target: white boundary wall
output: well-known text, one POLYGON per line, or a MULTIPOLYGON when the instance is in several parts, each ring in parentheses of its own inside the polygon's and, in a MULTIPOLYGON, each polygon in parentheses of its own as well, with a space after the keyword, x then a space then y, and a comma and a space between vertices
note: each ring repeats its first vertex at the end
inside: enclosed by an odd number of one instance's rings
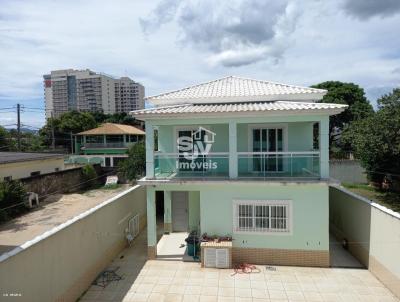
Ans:
POLYGON ((146 225, 146 191, 144 187, 135 186, 60 225, 0 256, 0 301, 7 301, 75 301, 90 285, 95 278, 116 255, 126 246, 124 229, 128 227, 128 220, 138 214, 140 218, 140 226, 142 230, 146 225), (7 297, 7 295, 15 294, 19 297, 7 297))
POLYGON ((383 282, 396 296, 400 298, 400 214, 392 211, 380 205, 373 203, 371 213, 371 229, 369 270, 383 282))
POLYGON ((400 299, 400 214, 395 212, 341 187, 330 187, 330 228, 338 237, 348 239, 350 252, 362 263, 386 286, 400 299))

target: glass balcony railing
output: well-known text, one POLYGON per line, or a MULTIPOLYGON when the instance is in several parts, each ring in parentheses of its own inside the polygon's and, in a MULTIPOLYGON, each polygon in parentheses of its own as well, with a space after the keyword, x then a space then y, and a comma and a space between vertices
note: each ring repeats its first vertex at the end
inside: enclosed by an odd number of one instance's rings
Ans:
MULTIPOLYGON (((301 178, 314 179, 320 178, 320 152, 239 152, 237 156, 238 179, 245 179, 301 178)), ((154 178, 159 179, 184 178, 229 178, 229 153, 210 153, 206 155, 185 155, 181 153, 160 153, 156 152, 154 156, 154 178)))
POLYGON ((238 155, 238 177, 241 178, 320 178, 320 156, 319 152, 240 152, 238 155))
POLYGON ((154 172, 155 178, 159 179, 182 178, 229 178, 229 153, 210 153, 206 155, 187 154, 177 153, 156 153, 154 157, 154 172))
POLYGON ((83 144, 83 147, 87 149, 107 148, 126 148, 128 147, 128 143, 120 142, 114 142, 110 143, 87 143, 83 144))

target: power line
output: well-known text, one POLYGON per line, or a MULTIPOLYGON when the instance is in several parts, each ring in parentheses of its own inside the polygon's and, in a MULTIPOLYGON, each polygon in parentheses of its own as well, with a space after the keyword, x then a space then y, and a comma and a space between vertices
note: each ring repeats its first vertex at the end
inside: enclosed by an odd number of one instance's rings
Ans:
MULTIPOLYGON (((116 172, 114 171, 110 171, 94 178, 92 178, 83 182, 78 183, 78 184, 67 187, 48 194, 42 195, 38 197, 40 199, 57 194, 66 190, 68 191, 70 189, 81 186, 81 185, 92 181, 108 175, 113 174, 116 172)), ((17 206, 25 204, 25 201, 3 208, 1 208, 0 211, 2 210, 6 210, 17 206)))

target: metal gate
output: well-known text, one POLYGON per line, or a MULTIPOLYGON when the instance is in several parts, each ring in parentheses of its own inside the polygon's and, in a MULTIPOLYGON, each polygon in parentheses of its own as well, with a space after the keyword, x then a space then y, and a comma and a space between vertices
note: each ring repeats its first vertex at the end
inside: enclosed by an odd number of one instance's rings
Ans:
POLYGON ((139 214, 137 214, 129 220, 128 224, 128 228, 129 232, 132 236, 134 239, 139 233, 140 229, 139 225, 140 226, 139 214))

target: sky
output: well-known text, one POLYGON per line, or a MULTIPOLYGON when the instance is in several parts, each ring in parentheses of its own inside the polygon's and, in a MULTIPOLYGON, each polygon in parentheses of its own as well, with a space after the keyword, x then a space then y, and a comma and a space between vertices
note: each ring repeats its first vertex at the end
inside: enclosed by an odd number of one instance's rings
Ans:
MULTIPOLYGON (((400 0, 235 0, 87 0, 83 1, 73 0, 58 1, 42 0, 29 1, 13 0, 0 0, 0 109, 12 107, 19 102, 25 108, 22 113, 22 123, 34 127, 41 127, 45 123, 44 112, 27 108, 44 108, 43 75, 55 69, 90 69, 118 77, 127 76, 144 84, 147 96, 230 75, 308 86, 329 80, 353 82, 363 87, 369 100, 375 106, 377 97, 400 86, 400 0)), ((16 123, 15 109, 2 109, 0 113, 0 126, 16 123)))

